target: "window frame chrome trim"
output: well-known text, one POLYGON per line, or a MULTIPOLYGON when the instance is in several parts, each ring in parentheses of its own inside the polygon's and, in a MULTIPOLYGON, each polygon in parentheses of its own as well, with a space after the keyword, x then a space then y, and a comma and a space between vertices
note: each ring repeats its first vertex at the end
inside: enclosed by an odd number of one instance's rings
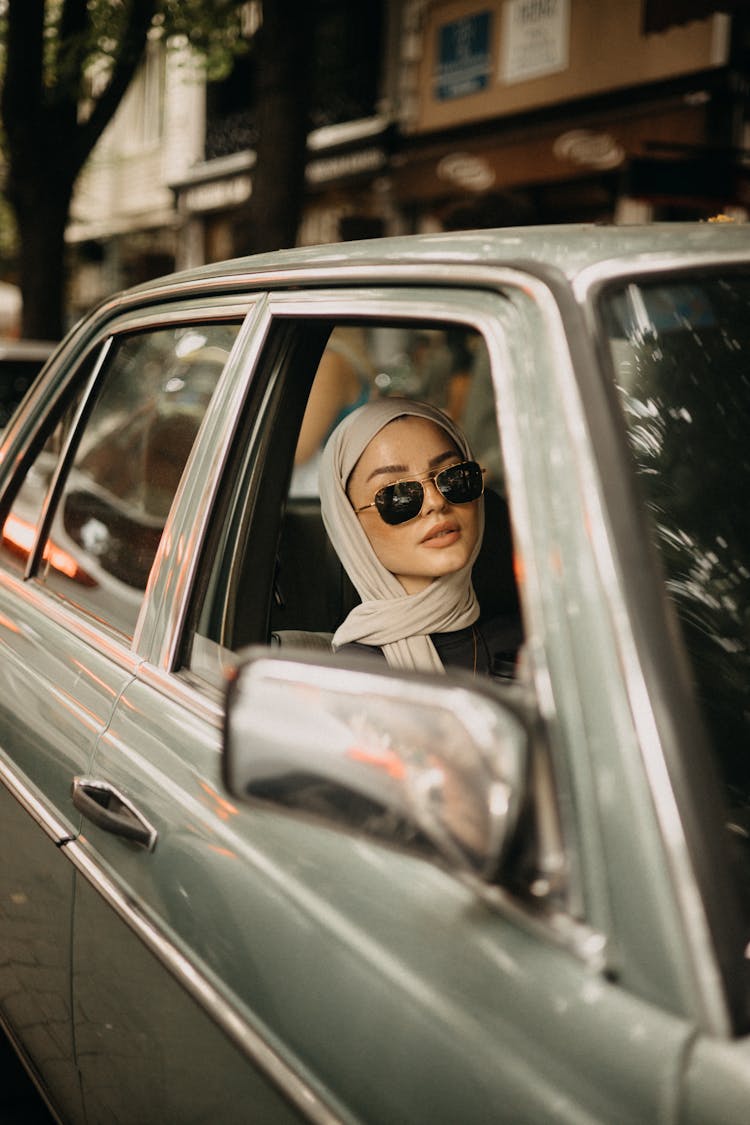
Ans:
MULTIPOLYGON (((406 306, 399 286, 400 274, 390 266, 388 293, 363 288, 346 292, 346 304, 342 309, 342 295, 335 289, 317 289, 311 294, 267 292, 249 331, 258 338, 249 354, 251 375, 238 383, 235 399, 239 412, 273 322, 284 319, 332 319, 338 321, 360 318, 399 320, 453 320, 476 328, 487 341, 498 342, 498 333, 489 330, 490 317, 480 316, 465 306, 459 315, 455 304, 447 301, 442 314, 437 309, 434 295, 446 286, 435 286, 433 274, 426 275, 422 266, 420 293, 411 308, 406 306), (431 303, 429 308, 425 307, 428 295, 431 303)), ((212 470, 211 490, 205 494, 195 529, 198 535, 190 539, 189 548, 185 553, 190 563, 173 585, 172 611, 168 626, 163 631, 164 642, 154 653, 143 653, 153 662, 168 670, 175 670, 188 613, 189 599, 210 516, 228 460, 235 429, 234 425, 225 432, 222 447, 216 450, 212 470)), ((448 290, 460 297, 470 289, 483 290, 496 299, 503 300, 503 294, 498 291, 498 270, 481 269, 482 283, 452 283, 448 290)), ((516 462, 517 490, 521 487, 520 465, 516 462)), ((508 363, 507 354, 500 359, 496 353, 499 364, 508 363)), ((525 546, 529 547, 531 538, 527 532, 525 546)), ((519 287, 524 275, 516 275, 519 287)), ((536 614, 538 625, 542 614, 536 614)))
POLYGON ((188 609, 189 597, 208 526, 208 520, 225 467, 250 381, 249 374, 236 375, 237 368, 253 372, 265 341, 265 333, 258 326, 263 324, 266 302, 263 295, 257 293, 248 304, 246 314, 201 426, 201 433, 205 432, 204 423, 210 424, 224 396, 228 396, 232 423, 225 431, 223 443, 210 449, 204 477, 211 487, 203 490, 189 525, 185 528, 180 501, 191 471, 207 446, 200 433, 187 462, 153 562, 142 608, 135 631, 133 645, 146 658, 167 667, 173 667, 188 609), (161 590, 167 583, 170 593, 165 607, 153 576, 160 574, 169 577, 162 579, 161 590), (178 558, 170 558, 172 545, 181 534, 178 558), (161 644, 156 643, 159 655, 155 661, 152 650, 159 635, 163 638, 161 644))
POLYGON ((73 419, 44 498, 36 527, 36 537, 28 558, 24 576, 26 580, 37 578, 44 550, 51 534, 51 525, 60 500, 60 493, 67 475, 77 447, 77 441, 82 424, 82 420, 88 409, 90 400, 99 379, 101 371, 112 348, 113 338, 111 335, 104 340, 90 376, 86 382, 78 408, 73 419))

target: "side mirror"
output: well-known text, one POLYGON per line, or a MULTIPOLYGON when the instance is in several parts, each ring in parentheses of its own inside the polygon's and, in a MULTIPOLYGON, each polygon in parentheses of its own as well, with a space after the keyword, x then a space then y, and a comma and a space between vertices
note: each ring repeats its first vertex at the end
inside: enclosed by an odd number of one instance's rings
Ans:
POLYGON ((373 837, 422 853, 432 845, 450 866, 488 880, 496 877, 517 823, 527 790, 528 737, 520 713, 499 702, 490 685, 455 675, 443 682, 417 673, 398 673, 349 660, 346 667, 330 655, 276 654, 260 648, 249 651, 231 675, 227 691, 223 778, 232 795, 321 819, 330 825, 373 837))

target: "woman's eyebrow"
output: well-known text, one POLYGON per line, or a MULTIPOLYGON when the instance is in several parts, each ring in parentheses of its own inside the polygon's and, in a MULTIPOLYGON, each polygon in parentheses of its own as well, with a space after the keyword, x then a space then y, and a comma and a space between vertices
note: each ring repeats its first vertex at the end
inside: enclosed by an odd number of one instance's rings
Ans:
MULTIPOLYGON (((373 470, 366 479, 365 483, 380 475, 390 475, 409 472, 408 467, 403 464, 381 466, 373 470)), ((449 459, 460 455, 457 450, 447 450, 431 458, 427 464, 430 469, 434 468, 449 459)))
POLYGON ((455 449, 449 450, 435 456, 429 462, 429 467, 433 468, 444 461, 457 456, 461 456, 458 450, 455 449))
POLYGON ((386 465, 373 470, 366 479, 365 483, 380 475, 399 473, 404 473, 408 471, 407 467, 403 465, 386 465))

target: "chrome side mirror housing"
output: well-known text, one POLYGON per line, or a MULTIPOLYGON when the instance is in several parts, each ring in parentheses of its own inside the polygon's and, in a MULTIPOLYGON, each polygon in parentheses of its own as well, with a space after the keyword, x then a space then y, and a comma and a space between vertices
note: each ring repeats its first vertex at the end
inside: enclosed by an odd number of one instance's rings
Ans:
POLYGON ((224 747, 224 781, 233 796, 291 812, 421 853, 431 845, 450 867, 489 880, 495 879, 514 832, 527 792, 528 738, 520 714, 499 702, 491 686, 461 675, 439 682, 435 677, 382 670, 371 662, 346 662, 318 654, 281 654, 258 648, 247 651, 231 674, 227 690, 224 747))

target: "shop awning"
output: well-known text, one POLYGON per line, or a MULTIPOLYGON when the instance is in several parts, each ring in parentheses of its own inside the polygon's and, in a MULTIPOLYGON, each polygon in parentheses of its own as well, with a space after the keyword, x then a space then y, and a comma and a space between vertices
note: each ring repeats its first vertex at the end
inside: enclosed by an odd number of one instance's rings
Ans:
POLYGON ((402 143, 401 150, 393 162, 393 181, 398 198, 404 203, 437 204, 447 200, 477 198, 487 192, 507 191, 535 185, 559 183, 589 175, 625 168, 633 157, 657 155, 667 145, 674 146, 668 155, 673 158, 694 153, 706 144, 706 105, 688 105, 684 100, 671 98, 662 105, 653 104, 625 110, 615 116, 610 113, 544 123, 533 129, 528 127, 480 135, 476 132, 451 139, 447 137, 402 143))
POLYGON ((645 0, 643 27, 645 33, 660 32, 673 26, 707 18, 713 14, 722 13, 729 14, 750 13, 750 0, 645 0))

